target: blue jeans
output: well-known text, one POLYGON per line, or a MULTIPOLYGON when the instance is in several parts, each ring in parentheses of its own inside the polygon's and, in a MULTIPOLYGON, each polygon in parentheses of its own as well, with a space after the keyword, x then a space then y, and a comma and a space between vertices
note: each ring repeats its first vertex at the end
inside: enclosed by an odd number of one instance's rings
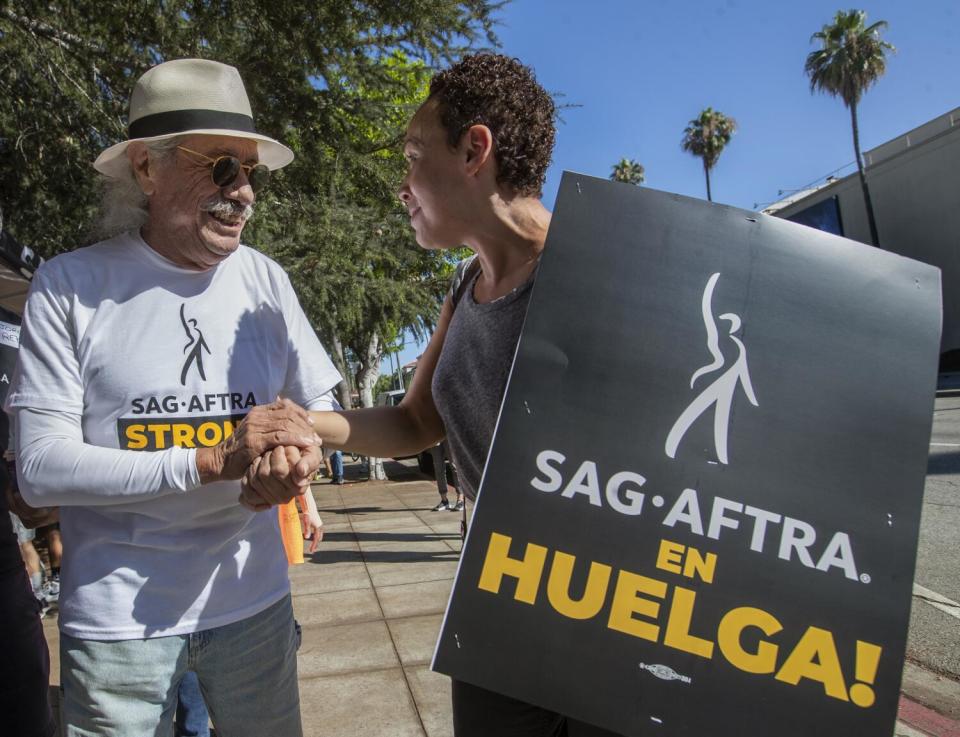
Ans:
POLYGON ((175 727, 175 737, 209 737, 208 712, 204 703, 197 676, 193 671, 188 671, 180 683, 178 691, 178 703, 176 708, 175 727))
POLYGON ((63 687, 62 706, 66 737, 126 737, 130 735, 168 736, 172 733, 179 684, 190 669, 195 672, 213 724, 219 733, 233 737, 302 737, 296 665, 296 634, 289 595, 260 613, 235 623, 192 634, 136 640, 107 641, 80 640, 61 633, 61 680, 63 687))
POLYGON ((332 453, 330 458, 332 474, 334 479, 342 479, 344 474, 343 456, 341 451, 337 450, 332 453))

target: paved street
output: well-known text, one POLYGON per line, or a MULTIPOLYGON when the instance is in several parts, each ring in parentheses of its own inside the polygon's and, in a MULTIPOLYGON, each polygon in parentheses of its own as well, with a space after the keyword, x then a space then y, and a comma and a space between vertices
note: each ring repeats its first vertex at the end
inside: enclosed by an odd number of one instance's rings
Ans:
POLYGON ((960 601, 960 391, 939 394, 936 401, 915 578, 915 589, 907 657, 924 666, 960 679, 960 607, 955 604, 960 601), (938 599, 931 592, 952 602, 935 606, 938 599))
MULTIPOLYGON (((325 539, 318 553, 290 571, 296 616, 305 629, 298 661, 305 737, 453 737, 448 678, 429 671, 432 652, 456 569, 460 546, 458 514, 428 511, 438 501, 435 485, 421 476, 411 462, 388 464, 389 483, 354 482, 360 467, 348 464, 346 486, 316 483, 313 490, 326 528, 325 539)), ((956 421, 953 460, 932 458, 931 465, 948 461, 956 466, 956 475, 941 473, 932 475, 927 488, 918 582, 952 598, 957 597, 957 483, 960 479, 960 411, 944 413, 956 421)), ((960 737, 960 684, 908 662, 896 737, 960 737)), ((956 663, 958 620, 915 597, 910 656, 924 663, 956 663)), ((50 644, 53 684, 59 683, 56 617, 45 619, 45 630, 50 644)), ((959 396, 945 403, 942 409, 960 408, 959 396)))

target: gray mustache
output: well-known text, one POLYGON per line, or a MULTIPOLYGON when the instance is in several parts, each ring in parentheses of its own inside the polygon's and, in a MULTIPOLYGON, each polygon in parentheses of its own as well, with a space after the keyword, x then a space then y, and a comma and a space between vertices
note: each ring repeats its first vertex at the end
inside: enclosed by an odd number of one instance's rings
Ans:
POLYGON ((223 198, 218 198, 202 205, 200 210, 219 216, 237 216, 241 217, 245 220, 249 220, 254 214, 254 208, 250 205, 242 205, 234 201, 223 198))

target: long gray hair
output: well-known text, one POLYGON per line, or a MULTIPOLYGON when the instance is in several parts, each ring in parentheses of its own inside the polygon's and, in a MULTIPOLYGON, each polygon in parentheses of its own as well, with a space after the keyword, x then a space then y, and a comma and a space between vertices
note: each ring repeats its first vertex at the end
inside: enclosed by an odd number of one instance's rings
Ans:
MULTIPOLYGON (((93 241, 105 240, 126 231, 138 229, 148 220, 148 198, 142 191, 135 177, 132 167, 128 164, 122 177, 113 177, 101 176, 102 190, 100 210, 91 230, 91 237, 93 241)), ((183 136, 145 143, 149 155, 160 163, 171 157, 177 146, 184 140, 183 136)))

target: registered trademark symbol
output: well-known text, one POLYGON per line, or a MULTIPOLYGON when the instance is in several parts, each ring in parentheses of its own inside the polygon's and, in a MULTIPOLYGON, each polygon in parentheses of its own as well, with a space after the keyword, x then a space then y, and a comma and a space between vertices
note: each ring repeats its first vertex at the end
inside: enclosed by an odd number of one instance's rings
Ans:
POLYGON ((861 582, 865 584, 869 584, 871 582, 871 578, 870 574, 862 573, 859 578, 861 582))

